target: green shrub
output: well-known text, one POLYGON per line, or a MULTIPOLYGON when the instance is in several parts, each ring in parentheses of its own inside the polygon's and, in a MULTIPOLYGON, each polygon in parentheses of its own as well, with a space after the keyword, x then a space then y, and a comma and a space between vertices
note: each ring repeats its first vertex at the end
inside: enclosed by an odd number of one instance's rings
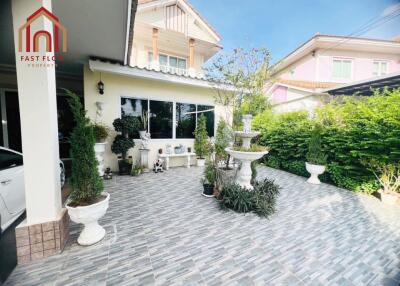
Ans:
POLYGON ((204 170, 204 174, 203 183, 206 183, 211 185, 215 185, 217 178, 217 168, 210 159, 206 162, 206 166, 204 170))
POLYGON ((93 131, 93 127, 86 115, 86 113, 77 95, 69 91, 67 91, 69 105, 73 114, 74 120, 76 125, 71 135, 70 142, 71 145, 70 154, 72 160, 71 183, 72 191, 70 197, 72 201, 70 205, 85 205, 93 203, 96 199, 100 197, 104 188, 103 182, 98 173, 98 162, 96 159, 94 150, 95 140, 93 131))
POLYGON ((93 130, 96 142, 96 143, 100 143, 104 142, 107 138, 109 133, 109 131, 108 127, 102 124, 96 123, 94 123, 93 126, 93 130))
POLYGON ((306 156, 307 160, 307 162, 312 164, 319 165, 325 165, 327 160, 327 155, 322 151, 321 140, 321 127, 318 123, 312 131, 311 134, 309 141, 308 152, 306 156))
POLYGON ((140 127, 140 122, 136 117, 132 116, 122 116, 122 118, 118 118, 114 120, 113 125, 116 131, 121 133, 116 136, 111 147, 112 152, 118 155, 121 153, 123 160, 126 160, 126 156, 128 151, 135 146, 135 142, 130 138, 135 135, 140 127))
POLYGON ((308 176, 303 166, 307 158, 308 146, 313 126, 321 123, 321 152, 327 156, 327 170, 321 180, 334 183, 335 185, 355 191, 374 192, 378 186, 377 180, 372 172, 361 162, 372 159, 389 164, 400 161, 400 90, 376 92, 374 96, 368 97, 341 97, 317 110, 316 118, 312 119, 304 112, 293 112, 277 115, 271 120, 264 122, 258 119, 267 116, 263 113, 256 116, 257 128, 262 132, 259 143, 271 149, 265 161, 268 166, 275 167, 301 175, 308 176))
POLYGON ((254 212, 262 217, 268 217, 275 212, 277 195, 278 197, 280 189, 273 181, 266 179, 262 181, 254 183, 254 189, 250 191, 246 189, 235 183, 224 186, 222 194, 223 197, 221 203, 222 206, 233 210, 240 213, 254 212))
POLYGON ((195 132, 195 139, 194 146, 195 152, 198 157, 198 158, 203 159, 209 154, 210 154, 210 147, 208 143, 208 136, 206 128, 206 117, 202 114, 201 114, 198 119, 197 127, 196 128, 194 134, 195 132))

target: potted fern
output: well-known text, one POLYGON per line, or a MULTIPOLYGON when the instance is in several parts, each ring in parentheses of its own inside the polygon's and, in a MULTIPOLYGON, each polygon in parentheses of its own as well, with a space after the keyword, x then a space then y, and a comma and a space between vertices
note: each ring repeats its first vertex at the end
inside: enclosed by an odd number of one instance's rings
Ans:
POLYGON ((197 166, 202 167, 205 165, 205 160, 206 156, 210 153, 209 150, 208 136, 206 128, 206 120, 205 115, 201 114, 198 119, 197 126, 194 133, 195 136, 194 149, 197 156, 197 166))
POLYGON ((96 159, 94 150, 95 140, 93 126, 88 118, 78 97, 71 92, 67 91, 69 98, 69 103, 76 125, 73 131, 70 139, 71 149, 70 154, 72 161, 72 168, 70 181, 72 190, 67 202, 66 207, 71 220, 75 222, 84 224, 84 227, 78 238, 79 245, 91 245, 101 240, 105 235, 105 229, 98 224, 98 220, 105 215, 109 205, 110 194, 103 192, 104 188, 102 179, 98 175, 98 163, 96 159))
POLYGON ((104 155, 106 148, 106 140, 108 136, 109 132, 108 127, 100 123, 94 123, 93 126, 93 130, 95 138, 95 148, 94 146, 97 161, 99 162, 98 169, 99 176, 103 176, 104 174, 104 155))
POLYGON ((111 147, 112 152, 117 155, 121 155, 122 159, 118 160, 119 172, 120 175, 130 175, 132 168, 132 163, 127 158, 128 151, 135 146, 132 136, 138 131, 140 124, 139 120, 135 117, 131 116, 122 116, 122 118, 118 118, 114 120, 113 124, 114 128, 119 134, 115 138, 111 147))
POLYGON ((327 155, 323 154, 321 143, 321 135, 322 129, 320 125, 316 125, 312 131, 311 136, 309 142, 307 157, 306 168, 311 175, 307 182, 313 184, 319 184, 321 183, 318 176, 324 173, 326 168, 327 155))

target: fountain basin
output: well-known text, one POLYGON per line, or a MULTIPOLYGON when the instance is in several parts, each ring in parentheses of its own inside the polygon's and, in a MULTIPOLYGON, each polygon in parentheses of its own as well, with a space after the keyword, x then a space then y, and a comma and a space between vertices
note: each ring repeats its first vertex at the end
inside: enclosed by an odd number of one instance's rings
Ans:
POLYGON ((236 181, 239 185, 250 190, 254 189, 253 188, 251 184, 252 173, 251 166, 251 162, 257 160, 261 158, 265 155, 268 154, 268 151, 256 152, 236 151, 229 147, 224 150, 234 158, 241 161, 242 162, 241 167, 237 174, 236 181))
POLYGON ((236 135, 241 138, 243 142, 242 145, 244 148, 250 148, 251 143, 251 139, 259 135, 260 133, 261 132, 252 131, 248 132, 240 131, 236 131, 235 134, 236 135))

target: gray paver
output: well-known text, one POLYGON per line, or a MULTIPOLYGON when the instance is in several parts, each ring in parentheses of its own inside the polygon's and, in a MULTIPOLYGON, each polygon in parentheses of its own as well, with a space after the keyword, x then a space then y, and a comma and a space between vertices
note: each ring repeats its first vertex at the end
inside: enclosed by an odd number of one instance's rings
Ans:
POLYGON ((278 211, 269 219, 263 219, 251 214, 244 215, 221 210, 215 200, 201 197, 200 177, 202 170, 198 168, 177 168, 161 174, 147 174, 137 177, 118 177, 106 182, 107 191, 111 193, 110 207, 105 217, 100 221, 107 231, 105 239, 96 245, 87 248, 77 245, 75 241, 82 226, 71 224, 71 238, 62 254, 16 268, 5 284, 10 285, 398 285, 400 281, 400 208, 384 206, 374 198, 357 194, 328 185, 313 186, 306 183, 306 179, 277 170, 261 167, 258 176, 272 178, 283 188, 278 201, 278 211))

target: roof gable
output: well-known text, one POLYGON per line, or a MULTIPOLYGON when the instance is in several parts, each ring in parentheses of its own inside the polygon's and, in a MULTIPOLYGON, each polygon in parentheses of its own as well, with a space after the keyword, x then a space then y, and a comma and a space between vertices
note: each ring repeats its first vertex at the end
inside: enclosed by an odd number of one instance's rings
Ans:
MULTIPOLYGON (((188 23, 189 35, 187 36, 192 36, 194 38, 203 38, 209 41, 217 43, 221 40, 220 36, 216 31, 201 15, 187 0, 139 0, 138 3, 139 4, 138 9, 137 16, 140 20, 140 15, 149 12, 154 11, 153 9, 157 7, 163 7, 171 5, 176 4, 182 9, 189 15, 188 19, 188 23)), ((146 19, 152 18, 149 16, 145 16, 146 19)))

